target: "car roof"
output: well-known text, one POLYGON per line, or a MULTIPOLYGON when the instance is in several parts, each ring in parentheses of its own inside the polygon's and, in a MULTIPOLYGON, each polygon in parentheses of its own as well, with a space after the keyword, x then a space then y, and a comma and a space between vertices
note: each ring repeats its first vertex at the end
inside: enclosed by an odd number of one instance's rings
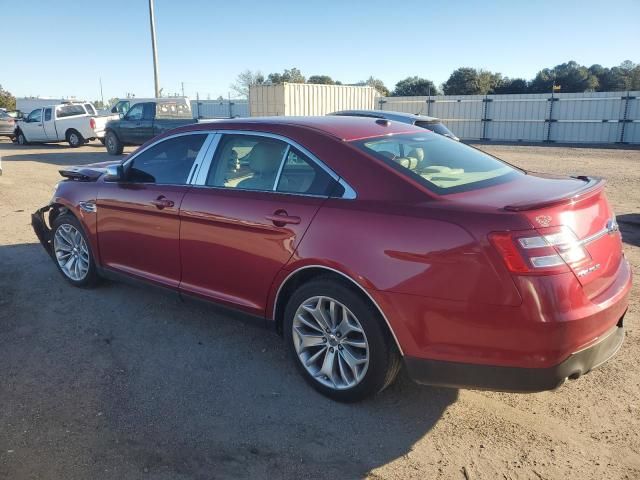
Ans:
POLYGON ((282 129, 282 128, 307 129, 318 131, 344 141, 350 141, 392 134, 423 132, 424 130, 414 126, 392 121, 385 122, 375 118, 366 118, 354 116, 312 116, 306 117, 284 116, 274 117, 249 117, 230 119, 199 121, 200 123, 181 128, 181 130, 203 130, 228 129, 269 131, 275 128, 282 129))
POLYGON ((417 121, 432 122, 439 122, 439 118, 404 112, 381 110, 343 110, 331 113, 328 115, 339 116, 354 116, 367 117, 382 118, 400 122, 413 124, 417 121))

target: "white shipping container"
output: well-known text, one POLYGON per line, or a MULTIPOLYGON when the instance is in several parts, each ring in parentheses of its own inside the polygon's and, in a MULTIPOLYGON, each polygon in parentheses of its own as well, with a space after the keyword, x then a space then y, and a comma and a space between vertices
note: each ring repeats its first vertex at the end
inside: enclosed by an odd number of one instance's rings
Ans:
POLYGON ((329 85, 285 83, 277 85, 259 85, 250 87, 249 104, 251 116, 321 116, 338 110, 355 109, 376 109, 378 93, 373 87, 363 86, 329 85))

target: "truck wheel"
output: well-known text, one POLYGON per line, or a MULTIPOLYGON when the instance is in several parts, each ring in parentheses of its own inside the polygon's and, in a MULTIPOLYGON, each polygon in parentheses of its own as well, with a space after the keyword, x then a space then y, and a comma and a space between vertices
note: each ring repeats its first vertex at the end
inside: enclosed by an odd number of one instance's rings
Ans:
POLYGON ((20 145, 28 145, 28 143, 29 143, 21 130, 19 130, 16 135, 16 142, 20 145))
POLYGON ((118 155, 122 154, 123 150, 123 145, 120 141, 115 133, 111 131, 107 131, 105 138, 105 144, 107 151, 110 155, 118 155))
POLYGON ((80 146, 85 143, 85 141, 81 134, 75 130, 69 130, 66 135, 66 139, 70 146, 74 148, 76 148, 80 146))

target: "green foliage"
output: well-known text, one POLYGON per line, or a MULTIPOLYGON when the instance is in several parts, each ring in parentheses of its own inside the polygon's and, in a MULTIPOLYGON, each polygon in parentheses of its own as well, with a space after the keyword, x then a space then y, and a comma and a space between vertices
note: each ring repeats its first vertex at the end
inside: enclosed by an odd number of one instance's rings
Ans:
POLYGON ((501 82, 493 89, 493 93, 498 94, 521 94, 528 93, 529 89, 528 82, 524 79, 520 78, 516 78, 512 79, 506 77, 501 80, 501 82))
POLYGON ((446 95, 483 95, 491 93, 502 83, 502 75, 498 73, 466 67, 461 67, 454 71, 449 78, 443 85, 443 89, 446 95))
POLYGON ((307 80, 307 83, 312 84, 320 84, 333 85, 337 83, 329 76, 325 75, 312 75, 314 76, 310 76, 307 80))
POLYGON ((556 66, 551 69, 546 68, 538 72, 536 76, 531 82, 530 87, 531 93, 546 93, 550 92, 554 84, 561 87, 561 93, 571 93, 589 91, 594 91, 598 89, 599 81, 597 77, 586 67, 578 64, 574 61, 570 61, 556 66))
POLYGON ((380 95, 385 96, 389 96, 390 92, 386 86, 384 85, 383 81, 372 76, 370 76, 367 80, 359 82, 355 85, 369 86, 374 87, 380 95))
POLYGON ((245 70, 239 74, 236 79, 235 83, 231 84, 230 87, 233 90, 241 97, 248 98, 249 96, 249 90, 250 86, 264 83, 265 81, 264 77, 260 71, 245 70))
POLYGON ((0 107, 9 110, 15 110, 16 106, 16 100, 14 96, 8 91, 3 89, 0 84, 0 107))
POLYGON ((432 81, 427 79, 416 76, 412 76, 400 81, 396 85, 394 90, 391 94, 391 96, 417 96, 438 95, 439 93, 437 88, 432 81))
POLYGON ((285 69, 282 74, 278 73, 272 73, 268 75, 267 79, 268 83, 274 84, 291 83, 305 83, 306 80, 299 69, 295 68, 285 69))

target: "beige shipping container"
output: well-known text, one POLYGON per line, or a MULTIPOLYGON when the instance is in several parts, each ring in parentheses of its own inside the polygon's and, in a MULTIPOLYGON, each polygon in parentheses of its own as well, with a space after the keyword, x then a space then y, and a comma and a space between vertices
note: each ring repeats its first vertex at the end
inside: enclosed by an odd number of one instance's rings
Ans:
POLYGON ((251 116, 321 116, 338 110, 353 109, 374 109, 378 95, 374 87, 365 86, 327 85, 313 84, 284 83, 277 85, 258 85, 250 87, 249 102, 251 116))

